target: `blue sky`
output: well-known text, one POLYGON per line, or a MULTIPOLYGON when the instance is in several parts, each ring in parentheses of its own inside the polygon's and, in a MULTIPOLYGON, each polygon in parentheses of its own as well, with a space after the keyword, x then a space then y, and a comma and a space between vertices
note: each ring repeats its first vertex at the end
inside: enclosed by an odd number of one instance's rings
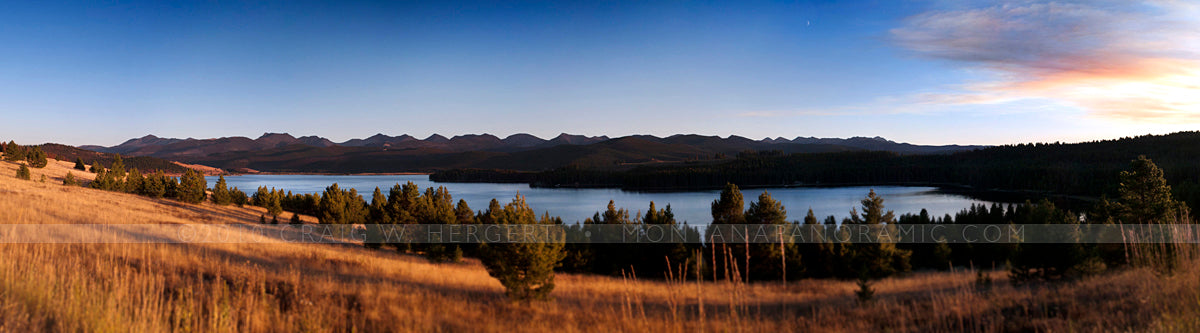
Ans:
POLYGON ((0 140, 112 145, 145 134, 173 137, 256 136, 266 131, 319 136, 338 141, 380 133, 413 135, 487 133, 503 136, 522 132, 550 138, 561 132, 609 136, 688 133, 765 138, 877 136, 921 144, 999 144, 1038 141, 1076 141, 1195 129, 1200 120, 1200 50, 1197 5, 1166 0, 1145 2, 930 1, 806 2, 404 2, 126 2, 118 4, 37 2, 2 5, 0 20, 0 140))

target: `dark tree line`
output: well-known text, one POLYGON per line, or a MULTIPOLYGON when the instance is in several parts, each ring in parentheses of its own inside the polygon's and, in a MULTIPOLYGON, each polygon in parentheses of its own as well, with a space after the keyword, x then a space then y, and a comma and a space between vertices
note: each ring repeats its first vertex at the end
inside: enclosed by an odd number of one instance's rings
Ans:
POLYGON ((47 154, 42 150, 40 146, 21 146, 10 140, 10 143, 0 145, 4 149, 0 151, 4 153, 4 160, 11 162, 25 162, 30 166, 36 168, 45 168, 48 164, 47 154))
MULTIPOLYGON (((150 174, 142 174, 136 167, 127 171, 123 159, 117 154, 109 168, 105 168, 98 162, 94 162, 87 170, 95 174, 95 179, 87 186, 97 189, 135 194, 153 198, 168 198, 187 203, 199 203, 208 199, 207 184, 203 174, 193 169, 187 169, 179 178, 168 176, 160 170, 150 174)), ((229 203, 239 200, 245 203, 244 199, 235 199, 234 194, 240 194, 244 198, 244 193, 235 189, 231 190, 226 189, 225 194, 229 196, 229 203)))

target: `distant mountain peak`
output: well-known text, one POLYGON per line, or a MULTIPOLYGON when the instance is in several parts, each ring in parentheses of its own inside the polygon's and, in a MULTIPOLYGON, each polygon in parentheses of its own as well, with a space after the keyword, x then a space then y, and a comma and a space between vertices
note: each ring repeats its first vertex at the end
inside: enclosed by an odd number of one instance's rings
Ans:
POLYGON ((442 143, 447 142, 450 140, 449 139, 439 134, 435 133, 428 137, 423 140, 423 141, 433 143, 442 143))
POLYGON ((287 137, 294 137, 286 132, 282 133, 278 133, 266 132, 259 137, 259 138, 280 136, 287 137))

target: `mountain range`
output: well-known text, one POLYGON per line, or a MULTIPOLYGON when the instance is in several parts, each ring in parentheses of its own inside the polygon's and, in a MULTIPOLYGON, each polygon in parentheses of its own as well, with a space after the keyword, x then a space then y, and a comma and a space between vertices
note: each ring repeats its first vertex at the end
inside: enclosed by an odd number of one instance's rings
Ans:
POLYGON ((378 134, 362 139, 353 139, 338 143, 318 136, 295 137, 286 133, 265 133, 256 139, 238 136, 207 139, 186 139, 162 138, 152 135, 129 140, 117 146, 80 146, 88 150, 132 156, 146 156, 242 171, 354 173, 359 172, 396 172, 429 171, 451 168, 486 168, 535 171, 568 166, 591 168, 616 168, 644 164, 720 160, 744 151, 780 151, 784 153, 809 153, 855 151, 885 151, 903 154, 944 154, 977 149, 984 146, 928 146, 899 143, 881 138, 852 137, 847 139, 800 137, 790 140, 782 138, 755 140, 738 136, 721 137, 684 134, 666 137, 635 135, 611 139, 606 136, 588 136, 564 134, 548 140, 528 134, 514 134, 502 139, 491 134, 467 134, 447 138, 436 133, 422 140, 409 135, 392 136, 378 134))

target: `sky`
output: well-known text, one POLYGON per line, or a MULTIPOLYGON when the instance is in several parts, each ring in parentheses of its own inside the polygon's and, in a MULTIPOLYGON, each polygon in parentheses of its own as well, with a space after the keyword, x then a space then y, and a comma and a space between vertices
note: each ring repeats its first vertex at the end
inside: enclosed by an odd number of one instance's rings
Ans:
POLYGON ((1001 1, 621 2, 509 2, 363 2, 345 1, 193 2, 139 1, 62 3, 47 1, 0 4, 0 139, 20 142, 113 145, 148 134, 166 137, 260 136, 264 131, 323 136, 338 142, 378 134, 418 136, 488 133, 502 137, 521 132, 549 138, 562 133, 617 136, 644 134, 664 136, 681 133, 762 138, 879 136, 919 144, 1003 144, 1029 142, 1073 142, 1200 129, 1200 2, 1160 1, 1001 1))

